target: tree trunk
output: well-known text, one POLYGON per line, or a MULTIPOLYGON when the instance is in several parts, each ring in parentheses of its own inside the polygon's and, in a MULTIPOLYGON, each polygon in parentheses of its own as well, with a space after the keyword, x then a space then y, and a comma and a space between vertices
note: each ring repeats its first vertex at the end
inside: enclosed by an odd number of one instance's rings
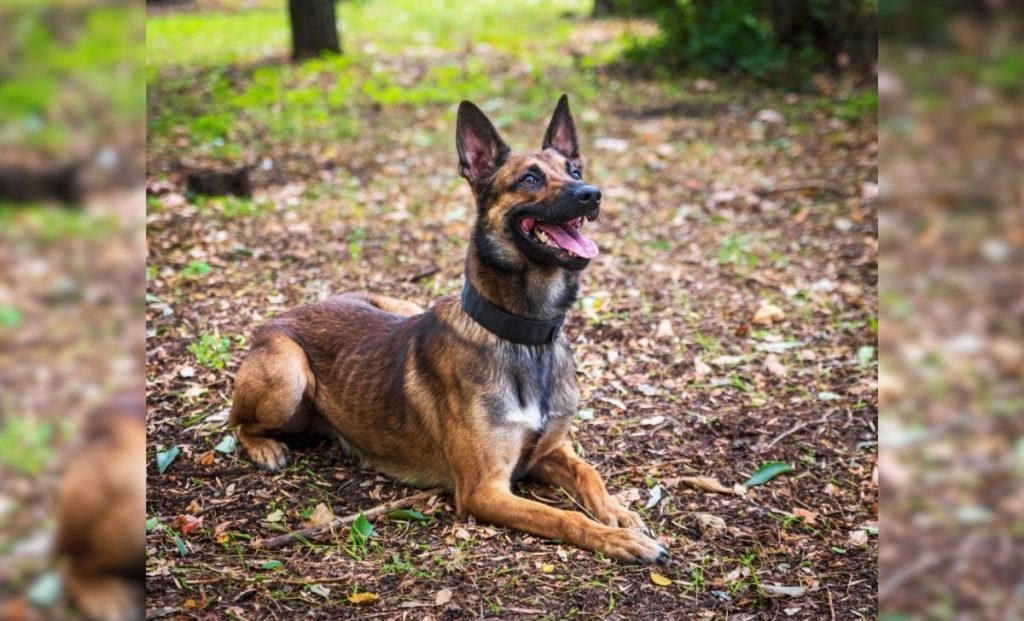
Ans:
POLYGON ((616 5, 615 0, 594 0, 594 3, 592 13, 592 17, 604 17, 616 14, 618 12, 616 5))
POLYGON ((336 21, 335 0, 289 0, 289 9, 292 37, 293 60, 298 61, 319 57, 325 52, 340 53, 341 51, 336 21))

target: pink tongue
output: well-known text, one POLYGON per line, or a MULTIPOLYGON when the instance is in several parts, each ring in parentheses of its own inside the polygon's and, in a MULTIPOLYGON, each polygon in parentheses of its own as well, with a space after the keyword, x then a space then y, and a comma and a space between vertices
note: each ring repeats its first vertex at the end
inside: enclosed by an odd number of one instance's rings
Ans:
POLYGON ((599 253, 598 248, 594 242, 582 236, 580 232, 570 224, 559 224, 547 222, 537 222, 536 227, 545 232, 552 238, 559 247, 583 258, 593 258, 599 253))

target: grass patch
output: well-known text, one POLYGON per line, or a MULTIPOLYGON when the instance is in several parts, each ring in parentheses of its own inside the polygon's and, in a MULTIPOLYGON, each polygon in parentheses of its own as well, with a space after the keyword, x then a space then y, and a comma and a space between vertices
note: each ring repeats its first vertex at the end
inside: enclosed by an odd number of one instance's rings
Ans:
MULTIPOLYGON (((200 336, 199 340, 188 345, 188 351, 193 354, 199 364, 212 369, 221 370, 232 360, 232 338, 205 333, 200 336)), ((241 336, 237 336, 234 340, 238 346, 243 346, 245 338, 241 336)))
POLYGON ((53 427, 46 423, 31 421, 16 416, 7 418, 0 425, 0 463, 16 471, 30 476, 38 474, 50 460, 53 451, 51 444, 53 436, 53 427))

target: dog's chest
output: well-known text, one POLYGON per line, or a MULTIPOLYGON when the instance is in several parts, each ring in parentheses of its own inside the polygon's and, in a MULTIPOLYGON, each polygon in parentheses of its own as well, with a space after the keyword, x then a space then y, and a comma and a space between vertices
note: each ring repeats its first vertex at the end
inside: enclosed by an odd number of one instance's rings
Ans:
POLYGON ((511 348, 502 354, 500 381, 500 405, 494 409, 495 422, 503 426, 514 426, 530 432, 542 432, 552 418, 574 414, 579 395, 572 367, 571 356, 565 348, 556 344, 548 347, 528 347, 522 346, 511 348))

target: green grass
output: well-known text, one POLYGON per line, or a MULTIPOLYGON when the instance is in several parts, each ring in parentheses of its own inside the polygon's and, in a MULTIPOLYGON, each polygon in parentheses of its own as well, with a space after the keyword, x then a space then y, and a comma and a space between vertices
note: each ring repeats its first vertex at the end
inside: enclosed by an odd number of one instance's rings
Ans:
POLYGON ((0 422, 0 464, 27 475, 35 475, 42 471, 51 458, 53 450, 51 444, 53 436, 53 427, 46 423, 28 421, 20 417, 12 416, 0 422))
MULTIPOLYGON (((470 42, 485 43, 501 51, 518 52, 528 47, 547 48, 568 38, 572 22, 560 17, 567 14, 584 15, 590 10, 590 0, 515 0, 472 2, 457 0, 374 0, 338 3, 338 14, 343 51, 349 55, 369 52, 422 54, 431 47, 449 51, 464 49, 470 42)), ((147 65, 152 66, 183 65, 211 66, 288 57, 290 36, 285 3, 268 2, 262 9, 224 13, 169 13, 147 19, 147 65)))
MULTIPOLYGON (((212 369, 221 370, 232 360, 232 339, 228 337, 217 336, 205 333, 200 336, 199 340, 188 345, 188 351, 194 355, 198 363, 212 369)), ((234 339, 240 347, 244 342, 244 337, 239 336, 234 339)))
MULTIPOLYGON (((535 122, 549 115, 554 93, 570 92, 578 103, 596 96, 598 90, 594 66, 580 66, 564 49, 576 24, 573 16, 587 14, 590 0, 515 0, 466 3, 454 1, 380 0, 339 4, 344 53, 295 65, 288 62, 288 25, 283 3, 266 3, 263 8, 235 12, 167 13, 147 20, 147 39, 150 143, 156 151, 185 148, 196 155, 228 160, 240 160, 250 147, 263 152, 264 144, 340 143, 367 133, 357 109, 398 106, 452 105, 467 97, 482 102, 498 98, 512 99, 493 119, 500 129, 520 121, 535 122), (492 49, 483 55, 473 51, 482 44, 492 49)), ((433 135, 415 131, 406 136, 380 136, 418 144, 433 140, 433 135)), ((615 59, 622 43, 610 42, 599 57, 615 59)))

